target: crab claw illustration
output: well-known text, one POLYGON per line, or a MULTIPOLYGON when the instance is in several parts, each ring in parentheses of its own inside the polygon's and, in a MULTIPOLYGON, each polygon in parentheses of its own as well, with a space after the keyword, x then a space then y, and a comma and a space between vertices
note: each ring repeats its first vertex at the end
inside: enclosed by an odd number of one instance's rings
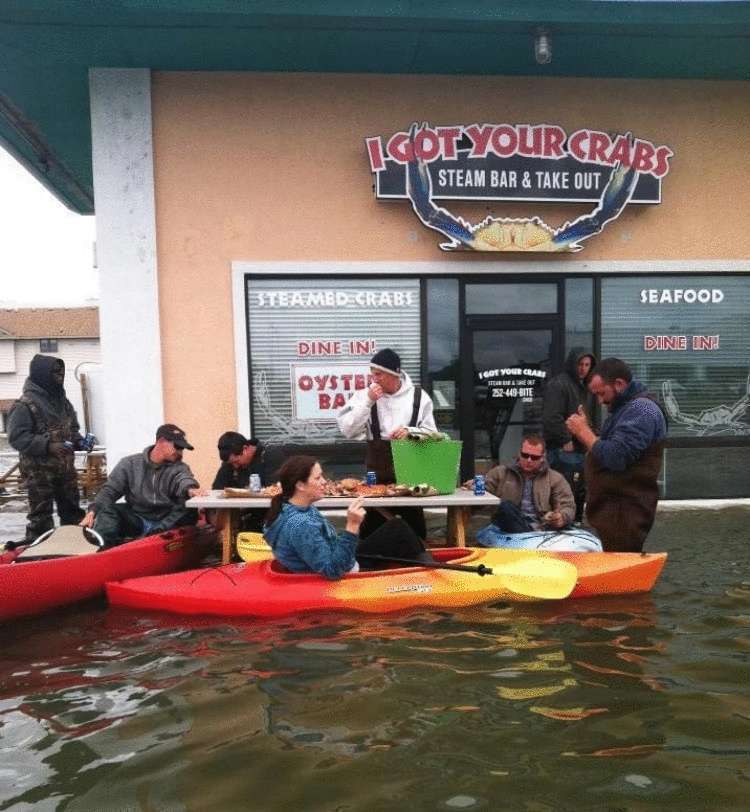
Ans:
MULTIPOLYGON (((426 164, 421 158, 412 157, 407 166, 406 179, 407 194, 415 212, 424 225, 450 238, 451 242, 441 244, 442 250, 452 250, 462 246, 470 248, 474 246, 470 224, 453 216, 448 210, 436 206, 432 199, 432 181, 426 164)), ((409 128, 409 141, 413 153, 415 136, 419 128, 416 122, 409 128)), ((427 127, 426 122, 422 127, 427 127)))
POLYGON ((566 224, 557 231, 553 239, 554 243, 571 251, 579 251, 582 247, 577 243, 601 232, 607 224, 618 217, 631 198, 638 180, 638 171, 618 163, 612 173, 604 189, 598 205, 590 214, 585 215, 570 223, 566 224))

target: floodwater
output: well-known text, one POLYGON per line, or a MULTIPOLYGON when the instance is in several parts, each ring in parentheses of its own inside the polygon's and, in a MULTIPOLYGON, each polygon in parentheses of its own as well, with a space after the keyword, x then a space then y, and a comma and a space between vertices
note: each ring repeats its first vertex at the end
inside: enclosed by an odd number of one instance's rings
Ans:
POLYGON ((668 551, 671 557, 652 595, 519 606, 500 605, 458 613, 436 612, 374 617, 323 615, 270 622, 194 619, 111 610, 98 603, 0 628, 0 810, 447 810, 502 809, 544 812, 551 810, 742 810, 750 796, 750 552, 747 509, 660 514, 647 549, 668 551))

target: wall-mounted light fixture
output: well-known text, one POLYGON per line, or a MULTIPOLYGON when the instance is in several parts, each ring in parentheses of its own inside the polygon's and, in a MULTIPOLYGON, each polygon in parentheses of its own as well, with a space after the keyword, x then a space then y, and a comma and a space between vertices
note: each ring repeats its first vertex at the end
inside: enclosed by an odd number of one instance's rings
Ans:
POLYGON ((544 28, 536 29, 534 41, 534 53, 535 61, 540 65, 550 64, 552 57, 552 52, 550 35, 544 28))

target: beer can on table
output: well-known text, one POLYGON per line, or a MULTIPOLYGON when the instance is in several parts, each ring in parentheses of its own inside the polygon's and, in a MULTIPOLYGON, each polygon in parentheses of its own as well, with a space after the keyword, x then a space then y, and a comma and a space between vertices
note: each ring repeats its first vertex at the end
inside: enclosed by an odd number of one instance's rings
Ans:
POLYGON ((476 475, 474 478, 474 494, 478 496, 482 496, 486 494, 485 481, 485 475, 476 475))
POLYGON ((376 471, 367 471, 366 476, 366 483, 368 486, 375 485, 377 482, 376 471))
POLYGON ((249 484, 249 490, 252 492, 260 492, 262 488, 261 483, 260 476, 254 473, 250 475, 249 484))

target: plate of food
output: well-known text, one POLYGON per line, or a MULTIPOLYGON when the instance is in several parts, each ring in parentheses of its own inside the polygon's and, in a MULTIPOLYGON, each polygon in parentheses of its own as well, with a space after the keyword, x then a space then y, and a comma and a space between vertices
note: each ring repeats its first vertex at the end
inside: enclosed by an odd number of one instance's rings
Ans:
POLYGON ((326 495, 333 496, 348 496, 355 497, 362 496, 368 498, 377 498, 410 495, 410 490, 408 486, 392 484, 385 485, 381 484, 369 485, 362 481, 354 478, 346 478, 334 483, 329 483, 330 488, 327 491, 326 495))
POLYGON ((250 491, 249 489, 225 487, 223 491, 224 498, 272 498, 281 492, 281 488, 279 484, 274 484, 265 487, 258 491, 250 491))
POLYGON ((260 492, 252 492, 248 489, 228 487, 223 488, 223 494, 224 498, 248 498, 260 496, 260 492))

